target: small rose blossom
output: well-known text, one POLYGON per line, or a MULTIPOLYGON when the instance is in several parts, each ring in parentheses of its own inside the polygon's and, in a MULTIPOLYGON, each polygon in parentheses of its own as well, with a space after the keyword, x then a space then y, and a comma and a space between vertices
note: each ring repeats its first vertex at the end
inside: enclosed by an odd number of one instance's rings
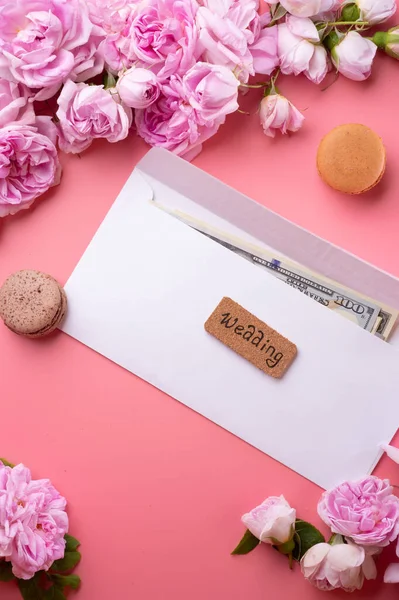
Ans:
POLYGON ((359 19, 361 21, 365 21, 369 23, 369 25, 375 25, 384 22, 396 13, 396 0, 356 0, 356 4, 360 12, 359 19))
POLYGON ((58 125, 60 134, 59 143, 60 148, 65 152, 78 153, 88 148, 95 138, 104 138, 113 143, 120 141, 127 137, 132 120, 132 114, 131 109, 117 102, 109 91, 104 89, 102 85, 88 85, 84 83, 75 83, 71 81, 67 81, 63 88, 57 101, 59 107, 56 114, 59 121, 58 125))
MULTIPOLYGON (((59 183, 61 170, 55 145, 49 138, 41 134, 35 126, 14 124, 0 129, 0 217, 14 214, 23 209, 29 208, 35 199, 54 185, 59 183)), ((1 488, 0 484, 0 548, 1 546, 1 488)), ((44 120, 40 125, 45 125, 44 120)), ((0 466, 0 476, 2 470, 0 466)))
POLYGON ((11 2, 1 0, 0 5, 7 4, 1 15, 0 56, 0 77, 17 81, 37 91, 36 98, 41 100, 50 98, 58 89, 74 67, 74 50, 88 41, 92 28, 85 0, 30 0, 11 2))
POLYGON ((199 30, 199 40, 204 50, 203 59, 208 62, 225 66, 236 72, 237 76, 244 83, 248 81, 249 75, 255 74, 252 56, 248 46, 255 42, 253 21, 256 14, 256 2, 251 1, 246 3, 233 0, 207 0, 198 10, 196 19, 199 30))
POLYGON ((393 489, 387 480, 382 480, 376 477, 370 476, 355 482, 347 481, 333 489, 324 493, 319 501, 318 512, 323 521, 330 527, 333 532, 352 539, 355 543, 363 546, 384 547, 397 538, 399 531, 399 499, 392 493, 393 489))
POLYGON ((325 48, 321 45, 319 34, 314 23, 308 18, 300 18, 288 15, 286 19, 285 23, 278 25, 278 51, 280 62, 280 69, 283 74, 296 74, 304 73, 308 79, 318 84, 322 81, 327 73, 327 53, 325 48))
POLYGON ((282 545, 293 539, 296 516, 296 511, 288 503, 283 496, 277 497, 272 496, 268 498, 261 504, 248 513, 243 515, 241 519, 243 523, 252 534, 262 542, 274 545, 282 545))
POLYGON ((194 0, 148 0, 139 6, 130 26, 128 35, 132 50, 140 64, 149 68, 158 74, 160 78, 166 78, 174 74, 182 75, 193 65, 200 56, 202 49, 199 43, 195 19, 198 6, 194 0))
POLYGON ((65 541, 64 536, 68 529, 68 517, 65 511, 66 501, 52 485, 48 479, 33 480, 29 470, 23 465, 18 465, 12 469, 5 466, 0 461, 0 556, 12 564, 12 573, 20 579, 30 579, 39 571, 47 571, 54 561, 64 557, 65 551, 65 541))
POLYGON ((375 579, 377 572, 373 557, 365 552, 363 548, 354 544, 338 543, 332 545, 325 543, 319 543, 310 548, 305 554, 301 560, 301 569, 304 576, 307 580, 320 590, 327 591, 335 589, 342 589, 347 592, 351 592, 361 589, 365 579, 375 579))
POLYGON ((127 106, 137 109, 142 109, 146 108, 156 101, 160 94, 160 85, 157 77, 154 73, 147 69, 136 67, 132 67, 126 71, 123 72, 117 82, 116 87, 118 93, 122 101, 127 106))
POLYGON ((221 123, 214 121, 207 125, 203 125, 197 112, 184 98, 182 94, 182 83, 177 84, 172 77, 169 86, 165 86, 165 94, 161 94, 157 101, 146 109, 135 111, 135 122, 138 134, 150 145, 164 148, 190 161, 201 152, 202 144, 216 133, 221 123))
POLYGON ((373 42, 354 31, 349 31, 336 46, 332 49, 331 54, 332 60, 334 65, 341 74, 350 79, 357 81, 362 81, 366 79, 370 76, 373 61, 378 47, 373 42))
POLYGON ((35 121, 35 116, 32 103, 28 101, 29 95, 29 91, 21 84, 8 81, 4 79, 0 79, 0 128, 8 126, 12 124, 27 125, 32 125, 35 121))
POLYGON ((183 90, 188 102, 197 112, 203 124, 208 124, 223 121, 225 116, 237 110, 238 106, 237 98, 238 94, 239 81, 227 67, 202 62, 198 62, 195 66, 190 69, 184 76, 182 80, 183 84, 183 90))
POLYGON ((102 28, 106 34, 116 33, 118 31, 122 31, 126 22, 126 15, 131 11, 131 3, 126 0, 86 0, 88 6, 90 19, 92 23, 102 28))
POLYGON ((339 5, 339 0, 281 0, 281 5, 291 14, 297 17, 311 17, 331 11, 335 11, 339 5))
POLYGON ((279 94, 270 94, 261 100, 260 111, 260 120, 265 134, 270 137, 274 137, 277 130, 284 134, 288 132, 295 132, 300 129, 304 120, 304 116, 300 113, 296 107, 283 96, 279 94))

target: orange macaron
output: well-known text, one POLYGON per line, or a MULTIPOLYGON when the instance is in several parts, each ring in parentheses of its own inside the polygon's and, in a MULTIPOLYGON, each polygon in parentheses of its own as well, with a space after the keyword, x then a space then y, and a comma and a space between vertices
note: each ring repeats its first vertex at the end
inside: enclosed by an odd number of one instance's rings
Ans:
POLYGON ((379 183, 385 171, 386 163, 386 152, 381 138, 371 129, 361 124, 351 124, 340 125, 332 130, 322 140, 317 151, 317 165, 318 171, 323 181, 336 190, 348 194, 360 194, 368 191, 379 183))

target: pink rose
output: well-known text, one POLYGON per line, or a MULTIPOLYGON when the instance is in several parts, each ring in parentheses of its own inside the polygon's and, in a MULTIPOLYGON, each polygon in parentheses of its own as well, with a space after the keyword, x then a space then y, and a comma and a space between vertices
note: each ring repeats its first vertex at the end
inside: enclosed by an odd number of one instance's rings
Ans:
POLYGON ((357 482, 345 482, 330 491, 325 492, 322 496, 318 506, 318 511, 320 516, 333 532, 350 538, 359 545, 367 546, 384 547, 397 538, 399 531, 399 499, 392 494, 393 489, 387 480, 382 480, 376 477, 369 476, 357 482))
POLYGON ((325 543, 316 544, 307 551, 301 560, 301 569, 304 576, 307 580, 320 590, 327 591, 335 589, 342 589, 347 592, 351 592, 361 589, 365 579, 375 579, 377 572, 373 557, 365 552, 363 548, 354 544, 345 544, 341 537, 341 543, 339 542, 332 545, 325 543))
POLYGON ((285 97, 275 93, 264 97, 260 106, 260 121, 266 135, 270 137, 274 137, 277 130, 284 134, 290 131, 295 132, 301 128, 304 118, 303 116, 285 97))
POLYGON ((133 41, 130 33, 130 29, 137 10, 136 6, 129 4, 122 9, 113 13, 109 22, 105 21, 103 25, 106 35, 105 39, 100 44, 99 50, 103 57, 109 71, 116 75, 120 71, 128 68, 137 62, 133 41))
POLYGON ((349 31, 333 48, 331 52, 332 61, 339 72, 347 78, 357 81, 362 81, 370 77, 372 64, 377 50, 377 46, 373 42, 354 31, 349 31))
POLYGON ((199 57, 201 52, 195 20, 197 9, 197 3, 193 0, 147 0, 144 4, 140 5, 132 21, 129 31, 129 37, 131 41, 131 46, 137 59, 141 65, 149 67, 162 78, 166 78, 173 74, 183 74, 193 65, 199 57))
POLYGON ((296 511, 288 503, 283 496, 277 497, 268 497, 262 504, 243 516, 241 520, 251 533, 262 542, 274 545, 283 545, 292 539, 295 531, 296 511))
POLYGON ((116 87, 118 93, 122 101, 127 106, 138 109, 146 108, 156 101, 160 94, 160 86, 156 75, 147 69, 136 67, 132 67, 121 74, 117 82, 116 87))
POLYGON ((88 7, 91 22, 100 27, 108 34, 115 33, 122 30, 125 27, 127 15, 131 13, 131 3, 126 0, 86 0, 88 7))
POLYGON ((253 68, 256 73, 270 75, 274 70, 281 63, 278 54, 278 26, 275 25, 270 27, 266 27, 260 30, 253 43, 248 47, 253 60, 253 68))
POLYGON ((91 35, 86 43, 73 50, 74 60, 74 66, 69 76, 72 81, 81 82, 91 79, 102 73, 104 69, 104 59, 102 54, 99 49, 104 36, 101 29, 98 27, 94 27, 91 35))
POLYGON ((250 75, 255 75, 253 61, 249 46, 255 42, 256 28, 253 23, 256 18, 258 3, 254 0, 248 0, 244 2, 239 2, 235 0, 206 0, 197 12, 197 23, 199 30, 199 38, 204 50, 203 59, 210 63, 223 65, 233 70, 242 82, 247 82, 250 75))
POLYGON ((74 67, 74 50, 88 41, 92 26, 88 17, 88 11, 84 0, 0 0, 0 13, 2 9, 2 30, 0 40, 0 77, 16 80, 35 90, 42 90, 36 97, 41 100, 49 98, 55 93, 74 67))
POLYGON ((57 101, 59 107, 56 114, 59 120, 58 124, 60 133, 59 146, 64 152, 78 153, 88 148, 95 138, 105 138, 110 142, 117 142, 127 137, 132 120, 131 109, 117 102, 109 91, 104 89, 102 85, 88 85, 84 83, 75 83, 69 80, 65 84, 57 101))
MULTIPOLYGON (((0 218, 15 213, 30 206, 36 198, 45 192, 52 186, 59 183, 60 175, 60 168, 56 149, 53 142, 47 137, 38 132, 38 127, 14 124, 0 129, 0 218)), ((0 508, 1 506, 1 485, 0 487, 0 508)), ((44 126, 44 116, 40 126, 44 126)))
POLYGON ((68 530, 68 517, 65 511, 66 501, 52 485, 49 480, 32 480, 29 469, 20 464, 12 469, 0 463, 0 556, 12 563, 12 571, 15 577, 28 580, 33 577, 36 572, 49 569, 53 562, 64 557, 65 549, 64 535, 68 530))
POLYGON ((288 15, 285 23, 278 25, 278 52, 280 60, 280 66, 282 74, 293 74, 297 75, 303 72, 307 78, 317 84, 323 80, 327 72, 327 52, 323 45, 321 44, 319 34, 314 23, 308 18, 300 18, 288 15))
POLYGON ((190 69, 183 78, 183 90, 188 102, 197 112, 203 124, 210 124, 216 122, 223 122, 226 115, 235 111, 239 108, 237 101, 239 82, 232 72, 226 67, 202 62, 198 62, 195 66, 190 69))
POLYGON ((35 120, 35 116, 32 103, 28 102, 29 92, 23 85, 0 78, 0 128, 17 123, 20 125, 32 125, 35 120))
POLYGON ((149 145, 162 147, 188 160, 192 160, 202 150, 202 143, 215 134, 219 127, 220 123, 215 122, 209 126, 201 125, 199 117, 194 108, 186 102, 174 89, 170 88, 165 95, 161 95, 158 100, 147 109, 135 111, 135 121, 138 133, 149 145))
POLYGON ((340 4, 339 0, 282 0, 281 5, 291 14, 297 17, 311 17, 332 11, 337 10, 340 4))

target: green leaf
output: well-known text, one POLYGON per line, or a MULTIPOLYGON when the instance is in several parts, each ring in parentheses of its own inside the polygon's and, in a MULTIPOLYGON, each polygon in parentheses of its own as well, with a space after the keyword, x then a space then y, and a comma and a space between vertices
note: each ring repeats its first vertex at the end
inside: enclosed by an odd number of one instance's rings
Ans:
POLYGON ((69 587, 73 589, 78 589, 81 583, 80 577, 76 575, 65 575, 51 574, 50 576, 52 580, 58 587, 62 588, 69 587))
POLYGON ((66 546, 66 552, 71 552, 76 550, 80 546, 80 542, 75 538, 69 535, 70 534, 65 534, 66 546))
POLYGON ((53 585, 48 589, 44 592, 43 599, 44 600, 66 600, 66 596, 64 594, 62 589, 56 585, 53 585))
POLYGON ((249 530, 247 530, 239 543, 236 548, 232 551, 231 555, 242 555, 247 554, 256 548, 260 544, 259 539, 254 536, 249 530))
POLYGON ((10 562, 6 562, 5 560, 0 560, 0 581, 5 582, 11 581, 14 577, 13 573, 12 572, 12 566, 10 562))
POLYGON ((0 461, 4 464, 2 465, 7 466, 13 468, 16 466, 5 459, 4 458, 0 458, 0 461))
POLYGON ((29 580, 25 580, 19 579, 17 581, 19 589, 24 600, 43 600, 45 597, 44 593, 45 593, 43 589, 39 587, 39 583, 40 577, 35 576, 35 577, 29 580))
POLYGON ((325 542, 325 538, 319 530, 311 524, 303 520, 297 519, 295 525, 295 532, 294 537, 295 547, 293 553, 292 553, 294 560, 299 561, 310 548, 316 544, 325 542))
POLYGON ((71 552, 66 552, 64 558, 58 560, 53 563, 51 567, 51 571, 59 572, 64 573, 62 572, 67 572, 73 570, 79 562, 81 558, 81 554, 75 550, 71 552))

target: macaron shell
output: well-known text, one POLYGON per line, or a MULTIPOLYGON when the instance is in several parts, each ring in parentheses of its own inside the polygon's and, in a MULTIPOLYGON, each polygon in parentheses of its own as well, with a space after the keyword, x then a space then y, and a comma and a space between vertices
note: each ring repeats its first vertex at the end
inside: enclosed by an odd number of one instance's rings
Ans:
POLYGON ((360 124, 348 124, 339 126, 328 133, 322 140, 319 146, 317 156, 317 168, 322 179, 331 187, 339 191, 350 194, 359 194, 368 191, 379 183, 385 171, 386 161, 386 152, 381 138, 369 128, 360 124))
POLYGON ((8 278, 0 290, 0 315, 9 329, 21 335, 31 335, 50 328, 57 319, 62 305, 61 288, 56 280, 50 276, 36 271, 27 270, 17 272, 8 278))
POLYGON ((48 326, 42 330, 36 332, 31 334, 25 334, 25 337, 34 338, 38 338, 43 337, 48 335, 57 329, 61 324, 65 317, 67 310, 67 297, 62 287, 60 285, 61 304, 58 312, 54 319, 53 323, 48 326))

